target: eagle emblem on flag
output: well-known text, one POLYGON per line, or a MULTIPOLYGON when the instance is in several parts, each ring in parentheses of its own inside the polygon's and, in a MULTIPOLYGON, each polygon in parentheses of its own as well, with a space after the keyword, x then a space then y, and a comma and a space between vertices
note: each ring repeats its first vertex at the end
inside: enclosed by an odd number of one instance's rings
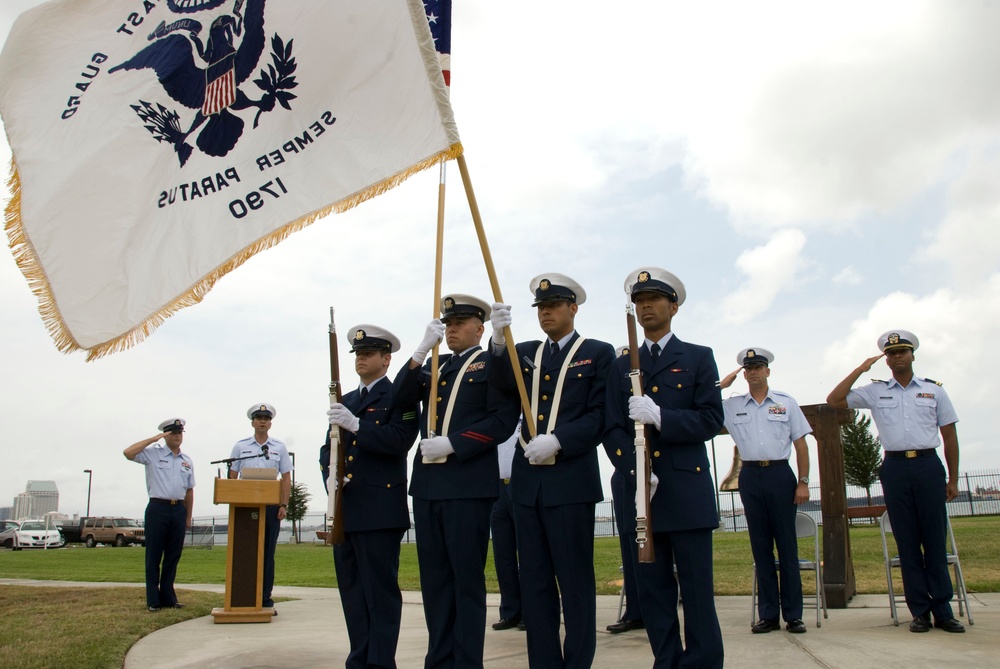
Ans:
MULTIPOLYGON (((257 128, 261 114, 274 110, 276 102, 288 111, 296 95, 289 91, 299 85, 294 76, 296 65, 292 52, 293 39, 286 42, 276 34, 271 38, 272 62, 252 81, 262 92, 260 99, 253 99, 239 87, 256 71, 265 46, 264 12, 266 0, 236 0, 231 13, 215 16, 204 37, 202 23, 194 18, 181 18, 171 23, 161 22, 146 39, 152 43, 124 62, 110 68, 109 72, 152 69, 165 93, 174 101, 195 112, 185 130, 182 126, 180 113, 161 104, 142 100, 130 105, 146 128, 157 141, 172 145, 183 167, 194 150, 187 140, 197 132, 195 143, 204 154, 217 157, 225 156, 235 147, 244 132, 245 120, 234 112, 257 108, 252 127, 257 128)), ((193 14, 221 6, 226 0, 167 0, 168 7, 174 14, 193 14)))

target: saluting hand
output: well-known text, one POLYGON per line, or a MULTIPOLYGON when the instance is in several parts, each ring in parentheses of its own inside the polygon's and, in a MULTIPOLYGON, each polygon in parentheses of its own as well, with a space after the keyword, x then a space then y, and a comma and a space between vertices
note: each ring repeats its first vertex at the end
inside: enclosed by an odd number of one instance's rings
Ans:
POLYGON ((884 357, 886 355, 883 353, 878 355, 870 357, 858 367, 859 372, 864 373, 870 371, 875 362, 884 357))
POLYGON ((738 375, 743 369, 743 367, 740 367, 735 370, 722 379, 719 383, 720 388, 723 389, 729 388, 733 383, 738 375))

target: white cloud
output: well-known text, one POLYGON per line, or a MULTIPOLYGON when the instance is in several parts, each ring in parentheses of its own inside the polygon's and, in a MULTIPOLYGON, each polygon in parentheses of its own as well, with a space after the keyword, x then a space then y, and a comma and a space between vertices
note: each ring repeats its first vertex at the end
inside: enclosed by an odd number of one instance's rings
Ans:
POLYGON ((739 324, 764 313, 772 304, 780 293, 794 283, 795 276, 804 265, 800 255, 806 241, 805 234, 796 230, 784 230, 774 234, 767 244, 743 252, 736 261, 736 267, 746 276, 741 285, 722 301, 722 319, 726 322, 739 324))
POLYGON ((862 279, 861 275, 856 268, 851 265, 848 265, 840 270, 838 273, 833 276, 832 281, 835 285, 841 285, 854 286, 860 284, 862 279))

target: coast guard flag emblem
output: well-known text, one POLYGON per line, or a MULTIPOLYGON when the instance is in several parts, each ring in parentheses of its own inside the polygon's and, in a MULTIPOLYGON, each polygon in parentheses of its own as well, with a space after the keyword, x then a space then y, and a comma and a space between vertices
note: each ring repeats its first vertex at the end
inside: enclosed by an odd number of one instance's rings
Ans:
POLYGON ((18 18, 0 56, 0 110, 15 158, 6 226, 13 255, 37 297, 43 319, 60 350, 85 349, 91 360, 139 342, 175 311, 200 301, 218 279, 253 256, 328 213, 342 211, 387 190, 418 171, 462 153, 427 15, 421 0, 326 0, 306 3, 271 0, 145 0, 126 4, 85 0, 57 0, 32 9, 18 18))

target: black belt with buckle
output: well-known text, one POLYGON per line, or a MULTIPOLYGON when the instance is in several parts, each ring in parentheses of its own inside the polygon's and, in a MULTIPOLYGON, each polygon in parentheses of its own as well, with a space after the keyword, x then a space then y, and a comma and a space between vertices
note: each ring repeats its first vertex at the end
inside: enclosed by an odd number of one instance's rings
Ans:
POLYGON ((893 458, 903 458, 910 459, 920 457, 928 457, 936 454, 936 449, 932 448, 928 448, 926 449, 922 449, 898 451, 885 451, 885 456, 893 458))
POLYGON ((162 505, 172 505, 183 504, 184 500, 179 500, 156 498, 151 498, 148 500, 152 503, 162 505))
POLYGON ((502 485, 509 485, 510 481, 510 480, 509 476, 508 478, 501 478, 500 481, 502 485))
POLYGON ((741 466, 750 467, 763 467, 776 466, 782 464, 786 464, 788 460, 755 460, 753 461, 743 461, 741 466))

